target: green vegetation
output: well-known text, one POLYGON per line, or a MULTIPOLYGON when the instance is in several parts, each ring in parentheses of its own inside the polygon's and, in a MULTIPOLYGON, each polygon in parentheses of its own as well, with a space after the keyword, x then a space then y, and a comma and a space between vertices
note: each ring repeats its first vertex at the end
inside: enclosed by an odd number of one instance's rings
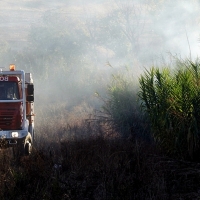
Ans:
POLYGON ((184 159, 199 160, 198 155, 200 148, 200 142, 199 138, 200 134, 200 84, 200 65, 198 61, 194 62, 190 60, 184 61, 176 58, 175 66, 159 68, 154 67, 144 72, 139 79, 139 84, 134 79, 129 71, 123 73, 119 73, 112 76, 111 82, 107 89, 107 97, 104 101, 103 112, 108 115, 108 120, 122 137, 139 137, 145 139, 153 137, 160 150, 173 157, 184 159))
POLYGON ((178 61, 176 69, 165 68, 161 69, 157 68, 152 68, 144 73, 139 80, 141 89, 139 95, 142 100, 142 106, 144 111, 148 113, 150 119, 153 136, 160 146, 171 155, 175 155, 181 158, 186 158, 189 156, 193 159, 199 150, 199 135, 200 125, 199 120, 200 114, 199 110, 200 106, 200 67, 199 63, 195 63, 191 61, 186 61, 184 62, 178 61))
POLYGON ((148 126, 143 118, 145 117, 141 111, 139 103, 139 99, 137 93, 139 89, 138 78, 133 76, 130 70, 126 69, 128 70, 122 72, 122 71, 112 75, 111 82, 107 88, 107 99, 104 99, 103 111, 104 115, 105 113, 111 121, 113 129, 114 128, 119 132, 122 137, 135 136, 140 137, 146 137, 145 135, 146 131, 149 131, 148 126))

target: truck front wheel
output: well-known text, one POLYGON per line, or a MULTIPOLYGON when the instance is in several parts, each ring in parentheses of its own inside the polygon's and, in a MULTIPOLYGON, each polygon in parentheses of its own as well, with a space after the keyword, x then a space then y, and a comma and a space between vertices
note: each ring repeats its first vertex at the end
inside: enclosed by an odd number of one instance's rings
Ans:
POLYGON ((32 151, 32 138, 30 133, 29 132, 25 139, 23 145, 22 143, 23 152, 24 150, 24 155, 30 155, 32 151))
POLYGON ((30 133, 28 133, 28 134, 25 138, 25 139, 18 141, 17 145, 13 147, 13 150, 14 156, 20 157, 26 155, 26 156, 31 154, 32 150, 32 138, 30 133))
POLYGON ((32 145, 28 140, 24 145, 24 154, 26 155, 30 155, 32 151, 32 145))

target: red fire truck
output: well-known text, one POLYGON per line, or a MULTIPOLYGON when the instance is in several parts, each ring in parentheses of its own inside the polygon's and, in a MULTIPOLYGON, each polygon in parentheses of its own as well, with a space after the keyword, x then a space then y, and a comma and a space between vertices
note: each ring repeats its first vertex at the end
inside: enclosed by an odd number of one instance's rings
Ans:
POLYGON ((34 88, 33 81, 31 73, 26 73, 22 70, 15 70, 15 65, 10 65, 10 69, 6 70, 0 69, 0 147, 3 148, 13 147, 22 155, 27 155, 31 154, 34 137, 34 88))

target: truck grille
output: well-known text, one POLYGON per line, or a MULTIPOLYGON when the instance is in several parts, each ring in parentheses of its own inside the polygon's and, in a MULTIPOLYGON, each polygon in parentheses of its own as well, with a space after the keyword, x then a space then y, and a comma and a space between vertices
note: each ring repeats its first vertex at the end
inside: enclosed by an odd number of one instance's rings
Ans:
POLYGON ((9 109, 3 102, 0 106, 0 130, 13 130, 20 129, 21 127, 21 121, 20 108, 18 103, 14 104, 15 103, 10 104, 9 109), (3 103, 4 107, 2 106, 3 103))
POLYGON ((5 129, 6 126, 13 126, 15 122, 14 121, 14 115, 16 115, 15 112, 14 108, 13 110, 7 110, 7 111, 6 113, 4 109, 3 112, 1 109, 0 112, 0 127, 1 129, 5 129))

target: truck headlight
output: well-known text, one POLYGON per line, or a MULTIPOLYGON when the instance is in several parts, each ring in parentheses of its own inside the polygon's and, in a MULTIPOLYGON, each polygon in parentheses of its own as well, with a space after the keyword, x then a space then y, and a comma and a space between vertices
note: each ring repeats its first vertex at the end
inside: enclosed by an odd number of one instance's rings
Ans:
POLYGON ((11 134, 13 138, 16 138, 20 135, 19 134, 18 132, 12 132, 12 134, 11 134))

